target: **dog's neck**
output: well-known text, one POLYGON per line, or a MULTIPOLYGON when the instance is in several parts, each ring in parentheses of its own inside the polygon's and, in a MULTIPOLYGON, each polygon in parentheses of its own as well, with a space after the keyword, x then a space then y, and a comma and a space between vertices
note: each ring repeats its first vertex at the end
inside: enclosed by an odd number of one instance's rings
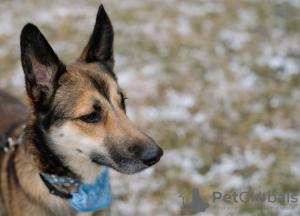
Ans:
POLYGON ((40 173, 51 174, 58 176, 64 176, 69 178, 81 180, 79 176, 78 176, 67 167, 63 165, 61 158, 54 154, 50 147, 51 142, 47 136, 47 133, 44 127, 37 119, 35 115, 31 115, 30 119, 25 130, 25 134, 24 137, 23 142, 25 149, 26 154, 31 161, 34 166, 38 169, 40 173))
MULTIPOLYGON (((41 179, 39 175, 39 171, 36 165, 32 163, 32 159, 27 156, 29 152, 25 152, 25 145, 20 145, 15 151, 11 157, 15 160, 15 173, 14 177, 16 182, 18 182, 20 188, 21 187, 23 192, 29 196, 30 200, 38 205, 45 206, 56 211, 54 215, 75 215, 75 211, 69 204, 69 199, 61 199, 60 197, 51 195, 48 189, 44 183, 41 179)), ((72 192, 76 192, 76 190, 70 191, 69 192, 70 188, 56 188, 66 193, 72 192)))

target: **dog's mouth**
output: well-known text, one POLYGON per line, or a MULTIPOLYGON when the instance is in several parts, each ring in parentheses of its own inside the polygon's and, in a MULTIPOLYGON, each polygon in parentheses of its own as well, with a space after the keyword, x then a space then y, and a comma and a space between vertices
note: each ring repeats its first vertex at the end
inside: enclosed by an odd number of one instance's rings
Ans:
POLYGON ((135 155, 130 155, 127 157, 123 155, 125 154, 121 154, 114 152, 111 159, 106 156, 99 153, 92 153, 90 156, 91 161, 96 164, 104 166, 109 167, 121 173, 126 174, 132 174, 137 173, 157 163, 160 159, 163 154, 163 150, 157 146, 155 149, 151 148, 150 150, 148 149, 142 152, 138 157, 135 155))
POLYGON ((90 157, 90 158, 93 164, 94 163, 98 165, 106 166, 112 168, 114 168, 114 164, 108 160, 106 159, 108 158, 103 155, 95 153, 92 153, 90 157))
POLYGON ((121 173, 126 174, 132 174, 137 173, 147 168, 149 167, 142 163, 137 160, 132 159, 124 157, 119 158, 118 163, 113 162, 109 160, 103 155, 95 153, 93 153, 90 157, 91 161, 95 164, 108 167, 113 169, 121 173))
POLYGON ((153 141, 152 143, 145 143, 147 144, 141 143, 127 144, 125 149, 123 144, 123 148, 119 148, 120 145, 115 144, 111 142, 109 148, 95 148, 90 151, 86 151, 77 149, 78 152, 84 154, 92 163, 96 165, 105 166, 113 169, 120 173, 127 174, 132 174, 137 173, 159 162, 163 154, 163 150, 153 141))

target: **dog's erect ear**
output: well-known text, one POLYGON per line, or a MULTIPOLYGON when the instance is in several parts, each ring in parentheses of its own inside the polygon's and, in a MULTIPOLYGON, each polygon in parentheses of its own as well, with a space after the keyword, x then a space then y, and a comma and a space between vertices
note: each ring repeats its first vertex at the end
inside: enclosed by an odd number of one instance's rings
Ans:
POLYGON ((41 105, 45 104, 52 95, 57 84, 58 79, 61 74, 66 71, 66 67, 59 59, 45 38, 42 34, 37 27, 32 24, 27 24, 23 29, 21 35, 21 56, 22 66, 25 74, 26 88, 28 96, 36 103, 38 102, 41 105))
POLYGON ((93 32, 90 38, 88 43, 85 48, 79 59, 78 58, 79 61, 92 62, 101 61, 99 62, 105 63, 110 70, 113 70, 114 65, 113 50, 113 39, 114 37, 113 28, 109 19, 102 5, 100 5, 97 15, 96 21, 93 32))

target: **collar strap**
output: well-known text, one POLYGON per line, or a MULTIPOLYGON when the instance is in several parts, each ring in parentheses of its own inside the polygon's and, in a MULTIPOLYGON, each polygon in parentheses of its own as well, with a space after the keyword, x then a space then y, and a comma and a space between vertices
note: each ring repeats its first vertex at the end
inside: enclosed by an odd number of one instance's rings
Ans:
POLYGON ((44 183, 47 187, 49 190, 50 194, 52 194, 60 197, 66 199, 70 199, 74 196, 72 194, 57 190, 42 174, 40 174, 40 178, 42 179, 44 183))
POLYGON ((71 178, 64 176, 58 176, 53 174, 49 174, 41 173, 41 174, 46 180, 52 184, 58 185, 64 187, 76 187, 81 185, 83 183, 80 180, 71 178))

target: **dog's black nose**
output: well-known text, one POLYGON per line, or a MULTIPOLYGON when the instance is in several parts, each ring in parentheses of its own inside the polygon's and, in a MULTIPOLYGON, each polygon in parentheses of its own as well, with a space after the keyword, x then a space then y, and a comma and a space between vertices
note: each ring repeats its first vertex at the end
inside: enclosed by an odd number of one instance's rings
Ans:
POLYGON ((163 151, 159 146, 155 145, 154 147, 148 148, 142 151, 141 158, 144 164, 148 165, 146 166, 151 166, 158 162, 163 154, 163 151))

